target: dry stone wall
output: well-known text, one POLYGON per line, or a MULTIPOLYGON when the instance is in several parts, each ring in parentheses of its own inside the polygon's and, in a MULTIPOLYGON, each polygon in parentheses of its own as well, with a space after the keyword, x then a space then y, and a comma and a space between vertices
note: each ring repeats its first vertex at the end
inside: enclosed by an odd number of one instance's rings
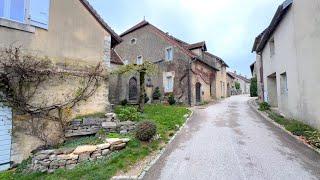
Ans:
POLYGON ((94 145, 85 145, 79 146, 75 148, 57 149, 53 150, 45 150, 37 152, 32 158, 32 162, 29 168, 31 171, 40 172, 47 172, 51 173, 58 169, 72 169, 79 164, 85 161, 94 161, 102 158, 108 156, 111 152, 120 150, 124 149, 126 145, 130 140, 128 139, 111 138, 106 140, 105 144, 94 145))

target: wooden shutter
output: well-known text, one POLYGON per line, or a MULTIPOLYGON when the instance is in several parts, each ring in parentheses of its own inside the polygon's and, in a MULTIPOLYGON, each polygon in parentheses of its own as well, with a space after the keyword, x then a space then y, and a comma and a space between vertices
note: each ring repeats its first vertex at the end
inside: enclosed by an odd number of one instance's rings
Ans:
POLYGON ((49 14, 50 4, 50 0, 30 0, 30 20, 32 25, 36 26, 41 28, 48 29, 49 21, 49 14))

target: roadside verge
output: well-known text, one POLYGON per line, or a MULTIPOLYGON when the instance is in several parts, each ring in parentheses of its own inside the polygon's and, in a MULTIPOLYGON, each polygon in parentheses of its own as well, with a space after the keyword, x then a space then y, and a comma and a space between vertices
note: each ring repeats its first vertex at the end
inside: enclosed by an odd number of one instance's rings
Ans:
POLYGON ((300 137, 293 134, 289 131, 285 129, 285 127, 275 122, 275 121, 268 117, 268 114, 265 112, 260 111, 258 110, 258 106, 255 100, 250 100, 249 99, 248 104, 253 111, 259 116, 265 120, 272 124, 276 127, 287 133, 290 136, 294 138, 297 142, 302 144, 306 146, 306 147, 311 149, 320 155, 320 150, 312 146, 306 142, 300 137))
POLYGON ((189 116, 186 119, 184 123, 179 129, 170 139, 166 145, 160 150, 151 156, 152 156, 151 161, 150 159, 142 169, 144 169, 135 176, 115 176, 111 179, 114 180, 139 180, 143 179, 146 174, 154 164, 158 162, 158 161, 167 149, 169 145, 173 142, 176 137, 182 130, 191 119, 193 116, 194 112, 193 110, 189 108, 189 109, 191 112, 189 116))

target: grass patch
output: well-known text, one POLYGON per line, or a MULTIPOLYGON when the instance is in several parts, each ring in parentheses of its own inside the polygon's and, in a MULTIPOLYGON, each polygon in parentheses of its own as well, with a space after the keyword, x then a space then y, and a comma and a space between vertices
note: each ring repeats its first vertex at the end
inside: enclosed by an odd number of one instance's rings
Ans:
POLYGON ((81 145, 93 145, 102 144, 103 142, 102 140, 97 137, 93 136, 85 136, 87 137, 82 137, 75 139, 68 140, 63 143, 63 144, 58 147, 59 148, 74 148, 81 145))
POLYGON ((83 120, 85 118, 101 118, 105 117, 105 113, 103 112, 100 112, 91 114, 77 116, 73 119, 79 119, 83 120))
MULTIPOLYGON (((173 132, 177 130, 177 126, 181 126, 185 120, 183 116, 190 113, 190 111, 183 107, 158 105, 147 105, 145 108, 144 118, 155 122, 157 126, 161 139, 147 143, 143 143, 131 136, 131 140, 125 149, 121 151, 113 153, 108 157, 94 162, 87 162, 79 164, 74 170, 58 170, 52 174, 42 173, 23 173, 19 170, 0 173, 0 179, 4 179, 8 180, 13 179, 32 180, 36 179, 51 180, 61 179, 65 180, 82 179, 109 179, 115 175, 119 170, 126 171, 133 165, 150 154, 152 152, 162 148, 161 144, 168 141, 170 132, 173 132)), ((85 144, 98 144, 102 143, 97 137, 84 137, 74 140, 65 142, 61 147, 62 148, 74 147, 85 144)), ((114 133, 109 133, 108 137, 116 138, 118 137, 122 138, 124 136, 114 133)))
POLYGON ((305 138, 309 144, 315 147, 316 148, 320 148, 320 131, 310 126, 299 121, 295 120, 288 119, 270 110, 268 110, 266 111, 270 118, 274 120, 276 122, 281 125, 287 130, 291 132, 293 134, 297 136, 301 136, 305 138))

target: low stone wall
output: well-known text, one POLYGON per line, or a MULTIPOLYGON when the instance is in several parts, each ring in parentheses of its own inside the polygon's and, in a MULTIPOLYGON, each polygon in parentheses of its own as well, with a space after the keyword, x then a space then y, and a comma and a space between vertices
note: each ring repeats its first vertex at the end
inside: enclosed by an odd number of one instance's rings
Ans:
POLYGON ((100 129, 104 129, 107 132, 115 132, 119 133, 124 134, 131 132, 135 129, 136 123, 131 121, 120 122, 116 117, 117 116, 113 113, 109 113, 103 118, 89 118, 77 119, 71 122, 71 125, 66 128, 65 133, 65 137, 72 137, 88 135, 93 135, 97 133, 100 129))
POLYGON ((32 162, 29 168, 31 171, 42 172, 47 172, 51 173, 58 169, 64 168, 69 169, 73 169, 77 165, 82 162, 87 161, 94 161, 102 158, 108 155, 114 151, 118 151, 124 149, 126 145, 129 141, 129 139, 109 138, 111 139, 106 139, 106 143, 97 145, 87 145, 79 146, 76 148, 59 149, 51 150, 45 150, 37 152, 32 158, 32 162))

